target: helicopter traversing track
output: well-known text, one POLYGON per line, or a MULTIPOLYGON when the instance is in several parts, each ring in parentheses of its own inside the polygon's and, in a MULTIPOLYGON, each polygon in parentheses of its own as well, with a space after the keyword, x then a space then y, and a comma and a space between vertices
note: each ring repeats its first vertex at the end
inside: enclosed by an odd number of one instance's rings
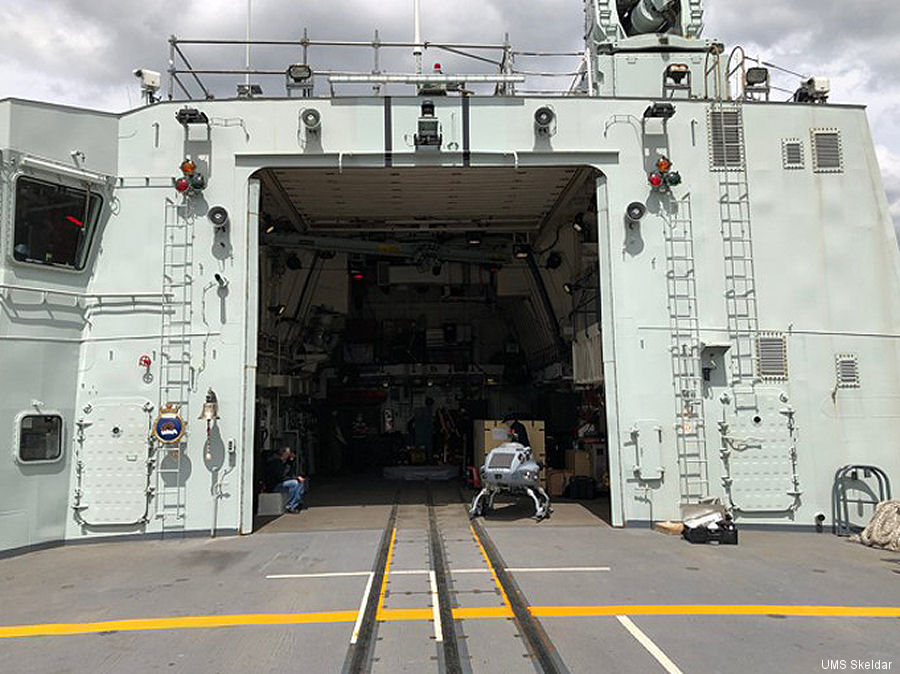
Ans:
POLYGON ((498 493, 505 492, 516 495, 527 493, 535 504, 535 519, 539 521, 549 517, 552 512, 549 497, 539 483, 540 464, 533 459, 532 450, 519 443, 509 442, 496 447, 489 453, 481 470, 482 489, 473 500, 469 512, 470 518, 487 515, 493 508, 494 499, 498 493))

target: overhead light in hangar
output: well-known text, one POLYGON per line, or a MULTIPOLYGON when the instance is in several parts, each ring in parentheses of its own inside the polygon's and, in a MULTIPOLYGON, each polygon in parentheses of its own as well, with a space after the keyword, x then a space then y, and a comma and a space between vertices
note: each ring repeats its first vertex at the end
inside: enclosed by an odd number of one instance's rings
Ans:
POLYGON ((579 213, 575 215, 572 224, 572 226, 575 231, 580 234, 584 233, 585 229, 584 217, 584 213, 579 213))
POLYGON ((482 244, 483 240, 481 233, 477 232, 469 232, 467 235, 467 241, 468 245, 473 246, 478 246, 482 244))
POLYGON ((517 259, 522 260, 528 259, 531 254, 531 251, 528 245, 522 244, 515 244, 513 250, 514 257, 517 259))
POLYGON ((269 311, 275 315, 280 317, 285 313, 287 308, 285 304, 280 304, 273 306, 269 307, 269 311))

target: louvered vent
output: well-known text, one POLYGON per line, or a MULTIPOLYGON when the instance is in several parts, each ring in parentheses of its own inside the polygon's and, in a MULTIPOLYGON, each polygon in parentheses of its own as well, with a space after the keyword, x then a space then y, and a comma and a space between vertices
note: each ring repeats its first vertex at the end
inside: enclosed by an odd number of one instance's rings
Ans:
POLYGON ((811 133, 814 170, 821 173, 838 173, 843 172, 843 163, 841 139, 839 129, 813 129, 811 133))
POLYGON ((744 165, 741 118, 739 110, 725 110, 723 111, 710 111, 709 120, 710 160, 711 169, 718 170, 741 169, 744 165))
POLYGON ((788 367, 786 339, 782 333, 764 333, 757 336, 757 367, 759 377, 765 381, 787 380, 788 376, 788 367))
POLYGON ((851 389, 860 388, 860 380, 858 364, 858 360, 856 356, 852 354, 840 354, 836 356, 836 365, 837 387, 841 389, 851 389))
POLYGON ((799 139, 785 139, 783 142, 783 164, 785 169, 802 169, 805 167, 803 142, 799 139))

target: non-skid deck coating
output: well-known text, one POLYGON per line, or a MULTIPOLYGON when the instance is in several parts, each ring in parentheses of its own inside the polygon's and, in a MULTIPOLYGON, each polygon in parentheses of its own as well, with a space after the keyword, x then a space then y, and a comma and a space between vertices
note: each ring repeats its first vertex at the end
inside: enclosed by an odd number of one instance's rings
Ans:
MULTIPOLYGON (((453 635, 461 672, 532 672, 541 670, 475 531, 470 527, 456 485, 432 485, 434 515, 447 574, 452 625, 443 625, 436 607, 426 485, 411 484, 401 489, 384 583, 375 588, 370 581, 398 486, 373 482, 358 501, 331 491, 311 495, 311 509, 271 522, 251 537, 108 543, 45 550, 0 561, 0 672, 270 672, 341 672, 369 590, 380 601, 367 669, 374 672, 448 671, 440 638, 453 635)), ((829 535, 743 531, 737 547, 698 546, 644 530, 613 530, 578 504, 558 504, 555 518, 538 525, 527 518, 527 509, 505 506, 496 520, 483 522, 486 534, 567 672, 702 672, 821 671, 830 659, 890 664, 893 672, 900 666, 900 554, 863 548, 829 535)))

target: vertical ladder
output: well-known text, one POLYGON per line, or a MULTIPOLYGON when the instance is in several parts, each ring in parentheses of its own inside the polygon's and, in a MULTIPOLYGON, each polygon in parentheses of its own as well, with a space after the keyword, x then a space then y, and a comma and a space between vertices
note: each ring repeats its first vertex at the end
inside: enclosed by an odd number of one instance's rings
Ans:
POLYGON ((711 116, 711 132, 722 142, 721 161, 717 167, 719 179, 719 203, 725 265, 725 290, 728 330, 731 343, 732 384, 736 411, 756 408, 756 344, 759 328, 751 224, 750 202, 746 163, 746 151, 741 103, 737 102, 726 103, 719 100, 712 103, 712 110, 715 114, 711 116))
MULTIPOLYGON (((163 237, 163 294, 160 369, 160 409, 167 404, 178 406, 180 414, 186 425, 189 419, 188 408, 191 375, 190 354, 191 349, 193 244, 193 223, 185 214, 186 205, 166 201, 163 237)), ((179 443, 171 445, 157 444, 155 465, 156 469, 156 517, 161 520, 163 535, 168 532, 183 531, 185 527, 186 492, 183 455, 186 448, 186 435, 179 443)))
POLYGON ((681 199, 673 202, 674 209, 666 219, 667 285, 671 333, 671 351, 676 408, 675 431, 680 480, 681 503, 697 503, 709 495, 708 463, 705 424, 703 410, 701 349, 697 300, 691 201, 691 196, 687 195, 681 199))

